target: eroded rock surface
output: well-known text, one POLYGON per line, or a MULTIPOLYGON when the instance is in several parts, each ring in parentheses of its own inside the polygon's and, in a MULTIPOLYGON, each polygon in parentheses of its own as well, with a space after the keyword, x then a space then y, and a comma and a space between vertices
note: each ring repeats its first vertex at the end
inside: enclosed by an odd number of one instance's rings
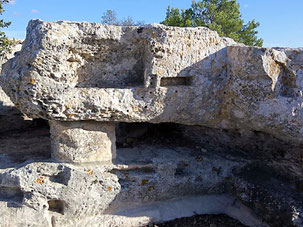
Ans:
POLYGON ((280 138, 302 142, 302 75, 301 62, 303 55, 302 49, 268 49, 244 46, 236 43, 229 39, 221 38, 216 33, 204 28, 178 28, 155 25, 143 28, 106 26, 98 24, 66 22, 49 23, 35 20, 29 23, 27 37, 21 52, 4 66, 2 84, 5 90, 22 111, 33 117, 41 117, 50 120, 72 121, 83 120, 138 122, 174 122, 192 125, 200 125, 219 128, 245 128, 265 132, 280 138))
MULTIPOLYGON (((14 226, 22 225, 37 226, 71 226, 75 225, 104 226, 139 226, 171 220, 175 218, 207 213, 214 214, 224 213, 248 226, 283 226, 291 225, 302 226, 302 178, 303 168, 301 164, 288 161, 279 157, 270 159, 253 157, 247 152, 242 153, 221 145, 214 140, 202 143, 188 138, 182 125, 165 125, 150 125, 144 134, 127 138, 125 143, 118 146, 115 164, 90 163, 84 164, 77 164, 59 163, 50 158, 49 144, 46 139, 41 140, 41 134, 33 130, 30 135, 26 137, 29 132, 19 138, 32 143, 36 148, 39 144, 39 149, 26 149, 16 143, 14 138, 9 139, 17 145, 1 154, 0 173, 0 224, 14 226), (11 154, 14 150, 20 151, 11 154)), ((131 124, 122 127, 125 131, 135 127, 131 124)), ((211 133, 221 136, 218 130, 211 133)), ((3 145, 5 141, 0 137, 0 141, 3 145)), ((211 135, 210 129, 204 129, 211 135)), ((238 139, 233 136, 229 139, 238 139)))
MULTIPOLYGON (((18 110, 10 99, 5 93, 0 86, 0 133, 18 129, 24 129, 30 126, 34 122, 27 120, 29 121, 24 121, 24 118, 22 113, 18 110)), ((2 64, 6 62, 8 59, 13 58, 15 53, 21 50, 22 44, 21 46, 21 41, 17 40, 14 40, 15 44, 12 46, 10 50, 3 53, 0 57, 0 63, 1 67, 0 68, 2 68, 2 64)))
POLYGON ((116 147, 115 124, 112 122, 108 122, 104 123, 91 121, 91 122, 86 121, 84 122, 76 121, 78 122, 70 122, 50 121, 50 130, 52 137, 52 146, 53 156, 62 161, 71 162, 85 162, 110 161, 116 158, 116 147))
POLYGON ((82 120, 133 122, 150 122, 154 123, 171 122, 189 125, 199 125, 213 128, 236 129, 247 131, 259 131, 299 145, 303 143, 302 90, 302 78, 303 74, 301 63, 303 56, 303 49, 270 49, 244 46, 226 38, 219 37, 217 33, 205 28, 183 28, 167 27, 155 24, 147 27, 117 27, 98 24, 67 22, 50 23, 34 20, 29 23, 27 36, 22 49, 14 59, 5 64, 2 75, 2 86, 16 105, 30 117, 59 121, 77 121, 82 120))
POLYGON ((34 20, 29 23, 26 39, 20 52, 3 67, 1 85, 17 107, 30 117, 49 120, 51 127, 51 137, 43 130, 32 129, 20 137, 24 140, 11 147, 10 137, 0 136, 0 140, 3 144, 0 167, 0 222, 6 225, 53 226, 139 226, 171 220, 175 218, 206 213, 215 214, 224 213, 249 226, 302 226, 303 213, 303 174, 302 69, 303 49, 271 49, 251 47, 236 43, 231 39, 219 37, 217 33, 205 28, 183 28, 167 27, 157 24, 144 27, 120 27, 89 23, 61 22, 50 23, 34 20), (115 137, 114 121, 118 130, 115 137), (35 149, 28 147, 31 142, 35 149), (50 149, 49 137, 52 141, 50 149))

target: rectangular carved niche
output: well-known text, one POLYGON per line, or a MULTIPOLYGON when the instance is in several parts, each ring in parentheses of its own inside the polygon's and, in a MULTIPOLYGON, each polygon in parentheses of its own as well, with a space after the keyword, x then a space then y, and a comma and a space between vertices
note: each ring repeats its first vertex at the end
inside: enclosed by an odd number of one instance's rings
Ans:
POLYGON ((166 87, 169 86, 190 86, 192 83, 192 77, 162 77, 160 82, 160 86, 166 87))
POLYGON ((61 213, 59 214, 64 214, 65 208, 65 201, 61 200, 50 200, 48 201, 49 209, 47 210, 54 212, 61 213))

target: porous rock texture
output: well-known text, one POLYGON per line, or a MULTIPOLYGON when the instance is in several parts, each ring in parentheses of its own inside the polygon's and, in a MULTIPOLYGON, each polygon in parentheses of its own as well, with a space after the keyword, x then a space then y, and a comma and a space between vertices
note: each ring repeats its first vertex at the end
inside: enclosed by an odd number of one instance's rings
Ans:
POLYGON ((109 161, 115 159, 116 155, 116 147, 115 124, 111 122, 102 123, 98 122, 89 121, 81 122, 58 122, 50 121, 50 128, 52 139, 52 151, 54 156, 62 161, 81 162, 83 159, 87 162, 104 161, 109 161))
POLYGON ((25 113, 34 118, 40 117, 48 120, 69 121, 85 120, 159 123, 168 122, 228 129, 243 128, 265 132, 282 139, 287 139, 302 143, 302 79, 303 75, 302 64, 303 53, 301 49, 271 49, 243 46, 225 38, 220 38, 216 33, 204 28, 178 28, 153 25, 145 28, 105 26, 98 24, 65 22, 49 23, 36 20, 29 23, 27 36, 21 52, 4 66, 2 77, 3 88, 17 106, 25 113))
MULTIPOLYGON (((32 149, 18 143, 14 146, 7 145, 0 155, 0 224, 6 226, 140 226, 203 213, 217 214, 224 213, 249 226, 303 226, 303 180, 302 79, 303 73, 302 66, 303 50, 282 48, 271 49, 251 47, 236 43, 231 39, 219 37, 217 33, 205 28, 177 28, 154 24, 143 27, 121 27, 87 23, 67 22, 56 22, 52 23, 33 20, 28 25, 26 38, 21 51, 4 65, 0 84, 16 106, 29 117, 49 120, 51 129, 51 147, 46 126, 30 129, 20 136, 26 141, 33 142, 32 149)), ((16 138, 5 138, 0 136, 0 143, 11 144, 16 138)))
MULTIPOLYGON (((10 99, 5 93, 0 86, 0 132, 3 132, 18 129, 23 129, 28 127, 34 123, 28 119, 27 121, 24 121, 24 117, 22 113, 16 108, 10 99)), ((21 50, 22 45, 21 44, 21 40, 14 40, 13 39, 14 43, 8 50, 4 50, 0 57, 0 65, 1 65, 11 58, 14 57, 14 53, 21 50)))

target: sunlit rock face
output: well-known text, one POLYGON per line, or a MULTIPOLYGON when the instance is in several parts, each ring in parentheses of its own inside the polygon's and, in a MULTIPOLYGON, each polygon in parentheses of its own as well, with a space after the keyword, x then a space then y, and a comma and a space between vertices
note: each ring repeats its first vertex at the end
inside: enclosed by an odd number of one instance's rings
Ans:
POLYGON ((256 130, 271 134, 282 139, 287 139, 302 143, 302 80, 303 72, 301 68, 303 53, 301 49, 269 49, 244 46, 226 38, 219 37, 217 33, 205 28, 182 28, 168 27, 156 24, 145 27, 117 27, 98 24, 67 22, 50 23, 34 20, 29 23, 27 36, 22 49, 14 59, 5 64, 2 75, 2 85, 14 103, 31 118, 39 117, 50 120, 67 121, 92 120, 101 121, 138 122, 174 122, 190 125, 199 125, 218 128, 256 130))
POLYGON ((177 28, 155 24, 143 27, 124 27, 62 21, 51 23, 33 19, 28 25, 26 38, 20 52, 3 66, 1 85, 14 104, 28 117, 47 119, 50 124, 50 137, 46 134, 40 144, 34 139, 41 139, 40 133, 45 133, 42 129, 27 134, 25 141, 34 142, 35 150, 40 149, 35 158, 33 152, 18 142, 13 148, 8 140, 0 139, 7 146, 0 158, 0 199, 1 223, 8 223, 9 217, 15 216, 14 225, 71 226, 77 224, 92 226, 141 226, 153 222, 160 222, 197 213, 224 213, 250 226, 274 226, 301 225, 303 217, 302 187, 303 183, 302 149, 303 137, 302 99, 303 73, 302 66, 303 50, 282 48, 269 49, 246 46, 225 38, 206 28, 177 28))

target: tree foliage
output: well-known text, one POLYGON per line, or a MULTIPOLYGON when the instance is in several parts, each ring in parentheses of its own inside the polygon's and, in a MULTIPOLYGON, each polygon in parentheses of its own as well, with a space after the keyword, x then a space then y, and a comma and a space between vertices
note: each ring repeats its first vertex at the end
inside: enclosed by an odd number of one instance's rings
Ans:
POLYGON ((217 31, 220 36, 224 36, 232 38, 236 41, 246 44, 246 45, 261 46, 263 45, 263 40, 257 37, 258 31, 257 33, 256 29, 260 24, 254 20, 250 21, 246 24, 244 24, 244 20, 241 18, 242 16, 239 10, 239 5, 236 0, 202 0, 197 2, 194 0, 192 2, 191 8, 187 9, 180 10, 177 8, 172 8, 168 7, 165 20, 162 23, 169 26, 190 27, 202 26, 207 27, 211 29, 217 31))
MULTIPOLYGON (((7 36, 5 34, 1 29, 2 28, 8 27, 11 23, 12 22, 5 22, 2 18, 0 21, 0 56, 4 54, 8 49, 9 51, 11 44, 12 46, 13 41, 9 40, 7 36)), ((11 0, 0 0, 0 15, 2 15, 4 11, 3 6, 3 4, 7 3, 11 0)))
POLYGON ((117 17, 117 15, 115 11, 111 10, 107 10, 103 15, 102 18, 101 23, 109 25, 126 26, 140 26, 144 25, 144 22, 142 21, 138 21, 136 22, 129 16, 120 20, 117 17))
POLYGON ((111 10, 107 10, 103 15, 101 18, 102 18, 101 23, 109 25, 118 25, 118 21, 117 16, 115 12, 116 11, 111 10))

